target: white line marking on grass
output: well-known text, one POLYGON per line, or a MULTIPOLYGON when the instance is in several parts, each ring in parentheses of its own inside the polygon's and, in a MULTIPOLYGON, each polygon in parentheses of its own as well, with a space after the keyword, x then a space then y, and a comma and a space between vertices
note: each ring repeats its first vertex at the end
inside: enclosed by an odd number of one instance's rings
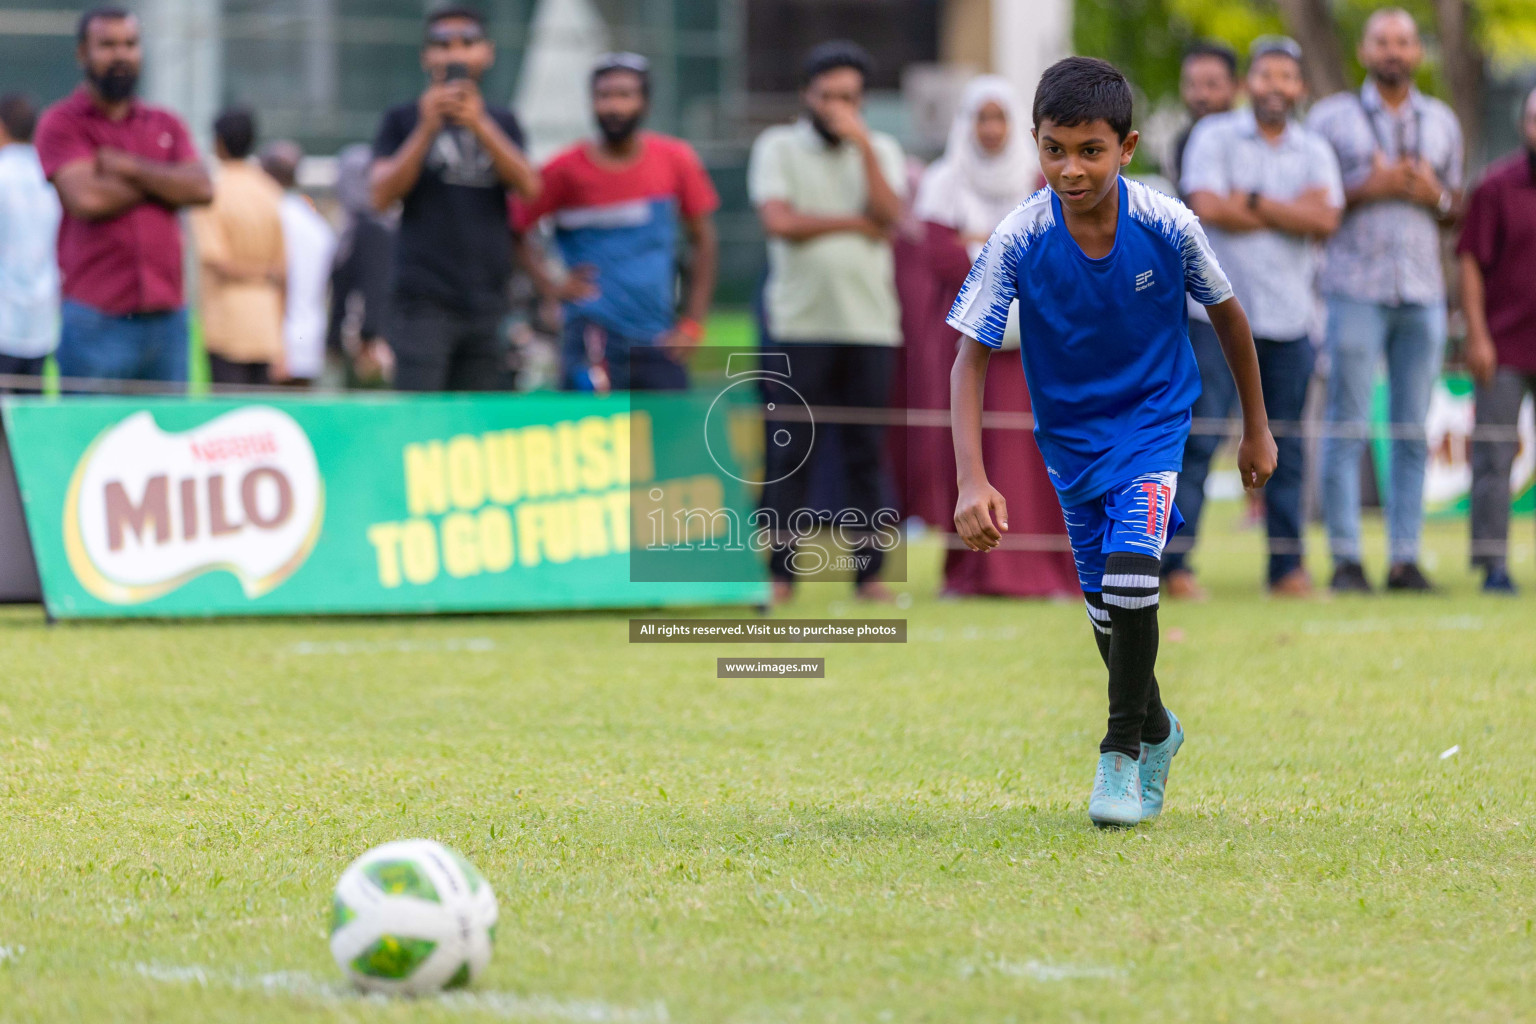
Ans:
POLYGON ((1114 979, 1127 977, 1129 971, 1119 967, 1083 964, 1052 964, 1032 959, 1020 963, 990 956, 984 963, 979 964, 968 961, 961 964, 962 977, 971 977, 990 973, 1014 977, 1022 977, 1044 982, 1052 982, 1089 979, 1114 979))
POLYGON ((26 946, 0 946, 0 966, 18 961, 22 955, 26 952, 26 946))
MULTIPOLYGON (((670 1019, 665 1004, 659 1001, 640 1007, 618 1006, 598 1000, 570 1000, 538 995, 521 995, 505 992, 468 990, 418 998, 421 1003, 465 1013, 484 1013, 510 1020, 570 1021, 579 1024, 666 1024, 670 1019)), ((215 971, 198 966, 169 966, 140 963, 133 965, 132 971, 147 980, 204 987, 215 985, 238 991, 304 997, 327 1003, 388 1005, 409 1002, 384 995, 362 993, 352 987, 338 982, 326 982, 302 972, 284 971, 250 975, 215 971)))
POLYGON ((480 653, 492 651, 498 648, 494 640, 481 637, 418 641, 401 641, 381 643, 369 642, 298 642, 281 649, 280 653, 303 656, 318 655, 338 655, 463 652, 480 653))

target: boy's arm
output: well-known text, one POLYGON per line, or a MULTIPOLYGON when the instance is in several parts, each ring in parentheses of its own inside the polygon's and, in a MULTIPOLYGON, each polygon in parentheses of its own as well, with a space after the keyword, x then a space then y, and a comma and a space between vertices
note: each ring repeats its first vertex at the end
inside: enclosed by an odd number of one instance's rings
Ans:
POLYGON ((988 483, 982 459, 982 413, 984 384, 992 349, 963 335, 951 374, 950 389, 952 431, 956 460, 959 495, 955 515, 956 531, 971 550, 983 552, 996 548, 1001 540, 1001 532, 1009 529, 1004 496, 988 483))
POLYGON ((1243 432, 1238 452, 1239 468, 1245 490, 1262 488, 1276 469, 1277 449, 1269 428, 1263 397, 1258 360, 1249 322, 1238 300, 1230 296, 1225 301, 1206 307, 1236 384, 1243 415, 1243 432))

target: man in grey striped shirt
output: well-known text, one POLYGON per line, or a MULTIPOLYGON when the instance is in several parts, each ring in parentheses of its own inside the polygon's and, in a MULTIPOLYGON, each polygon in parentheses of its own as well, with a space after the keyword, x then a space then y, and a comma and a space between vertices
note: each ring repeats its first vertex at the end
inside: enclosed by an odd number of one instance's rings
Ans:
POLYGON ((1461 129, 1448 105, 1415 90, 1412 76, 1424 53, 1412 16, 1397 7, 1377 10, 1367 22, 1358 54, 1369 75, 1360 92, 1334 95, 1316 104, 1307 124, 1327 139, 1339 157, 1348 204, 1343 223, 1326 248, 1322 289, 1328 300, 1327 342, 1331 365, 1327 418, 1332 431, 1323 448, 1323 494, 1334 567, 1333 590, 1343 592, 1370 592, 1361 564, 1359 470, 1378 363, 1386 357, 1393 434, 1387 513, 1390 564, 1387 589, 1421 591, 1433 589, 1418 568, 1427 446, 1423 431, 1433 384, 1441 368, 1446 332, 1445 294, 1440 258, 1440 230, 1456 219, 1463 179, 1463 145, 1461 129))

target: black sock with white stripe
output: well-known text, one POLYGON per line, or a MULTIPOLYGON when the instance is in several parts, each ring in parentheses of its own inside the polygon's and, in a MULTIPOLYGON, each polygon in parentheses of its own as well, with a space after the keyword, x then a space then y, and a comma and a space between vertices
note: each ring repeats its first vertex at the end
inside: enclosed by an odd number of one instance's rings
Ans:
POLYGON ((1109 709, 1108 730, 1101 744, 1101 753, 1116 751, 1139 759, 1144 725, 1161 724, 1162 738, 1148 738, 1147 742, 1158 742, 1167 735, 1167 719, 1158 698, 1155 713, 1150 705, 1156 692, 1154 670, 1159 640, 1157 614, 1159 579, 1159 560, 1148 555, 1113 551, 1106 562, 1101 599, 1109 617, 1108 655, 1106 659, 1109 671, 1109 709))
MULTIPOLYGON (((1154 745, 1164 742, 1171 731, 1171 724, 1160 698, 1160 688, 1154 671, 1152 676, 1146 714, 1141 731, 1141 742, 1154 745)), ((1106 669, 1110 663, 1110 651, 1112 632, 1110 613, 1100 592, 1084 592, 1085 602, 1099 652, 1106 669)))

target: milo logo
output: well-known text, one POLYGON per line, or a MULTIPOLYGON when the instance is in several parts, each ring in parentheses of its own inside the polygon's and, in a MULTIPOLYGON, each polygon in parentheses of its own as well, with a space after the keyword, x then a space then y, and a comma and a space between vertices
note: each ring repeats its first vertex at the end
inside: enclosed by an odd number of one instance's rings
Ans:
POLYGON ((312 444, 292 417, 272 407, 252 406, 226 414, 190 431, 167 434, 147 411, 135 413, 103 432, 83 455, 74 472, 66 498, 63 539, 70 566, 83 586, 98 599, 117 604, 135 604, 161 597, 207 571, 226 571, 236 577, 247 597, 256 598, 277 587, 304 563, 318 538, 323 518, 324 490, 312 444))

